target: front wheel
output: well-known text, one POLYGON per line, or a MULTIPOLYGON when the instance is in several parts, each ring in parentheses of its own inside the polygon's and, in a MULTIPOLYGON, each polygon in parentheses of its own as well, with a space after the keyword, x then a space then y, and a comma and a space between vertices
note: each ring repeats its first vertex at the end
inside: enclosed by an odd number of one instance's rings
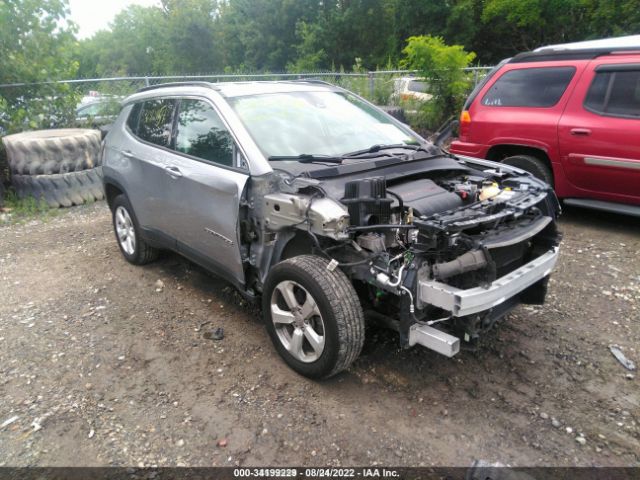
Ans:
POLYGON ((327 269, 328 261, 318 256, 302 255, 285 260, 274 267, 268 275, 263 292, 263 310, 267 330, 279 354, 292 369, 308 378, 328 378, 347 368, 359 355, 364 342, 364 315, 357 295, 347 276, 338 269, 331 271, 327 269))

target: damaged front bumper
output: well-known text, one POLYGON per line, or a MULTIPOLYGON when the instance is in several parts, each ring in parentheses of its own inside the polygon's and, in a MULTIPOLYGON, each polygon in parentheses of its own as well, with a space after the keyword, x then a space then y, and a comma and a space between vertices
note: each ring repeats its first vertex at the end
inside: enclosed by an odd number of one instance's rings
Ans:
POLYGON ((545 253, 519 268, 497 279, 486 287, 477 287, 464 290, 430 279, 418 279, 417 305, 419 309, 427 305, 432 305, 450 312, 453 317, 461 317, 489 310, 501 304, 507 300, 517 295, 532 285, 548 276, 557 262, 559 251, 559 247, 554 247, 545 253))
MULTIPOLYGON (((552 247, 550 250, 519 268, 497 279, 485 287, 476 287, 468 289, 460 289, 434 280, 422 278, 418 278, 417 297, 416 301, 418 308, 423 308, 428 305, 435 306, 449 312, 452 317, 463 317, 485 312, 490 312, 494 315, 500 315, 520 302, 515 299, 538 282, 545 282, 557 262, 559 251, 559 247, 552 247)), ((411 324, 408 330, 407 341, 408 347, 418 344, 448 357, 456 355, 460 349, 460 338, 425 323, 418 322, 411 324)))

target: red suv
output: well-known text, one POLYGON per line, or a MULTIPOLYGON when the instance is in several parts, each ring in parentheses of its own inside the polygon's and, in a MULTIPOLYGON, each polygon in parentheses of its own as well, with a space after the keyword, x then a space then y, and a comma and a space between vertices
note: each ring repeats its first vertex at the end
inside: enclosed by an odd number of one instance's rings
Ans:
POLYGON ((459 138, 451 144, 451 153, 494 160, 524 169, 554 186, 557 194, 565 203, 640 216, 640 36, 635 36, 637 46, 629 46, 629 36, 624 46, 615 46, 616 40, 591 42, 550 47, 520 54, 500 63, 472 93, 466 102, 460 119, 459 138))

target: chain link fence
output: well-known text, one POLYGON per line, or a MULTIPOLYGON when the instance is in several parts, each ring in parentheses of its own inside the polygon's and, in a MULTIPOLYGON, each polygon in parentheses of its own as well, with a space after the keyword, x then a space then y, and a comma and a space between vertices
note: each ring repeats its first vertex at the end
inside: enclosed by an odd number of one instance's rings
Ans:
MULTIPOLYGON (((378 105, 391 105, 397 102, 398 97, 399 79, 406 77, 417 77, 420 73, 409 70, 378 70, 380 71, 344 72, 322 72, 238 74, 171 75, 161 76, 133 76, 68 80, 37 83, 22 83, 0 84, 0 136, 22 130, 87 126, 77 113, 82 102, 87 103, 93 97, 112 98, 117 110, 119 100, 146 86, 172 82, 201 81, 214 82, 297 80, 322 80, 354 92, 378 105), (11 123, 17 112, 21 113, 19 124, 11 123)), ((471 89, 478 84, 493 67, 471 67, 465 69, 471 89)), ((10 179, 4 150, 0 143, 0 182, 6 182, 10 179)))
MULTIPOLYGON (((253 74, 213 74, 191 75, 135 76, 66 80, 36 84, 22 83, 0 84, 0 94, 9 93, 13 97, 28 96, 30 91, 34 86, 60 84, 68 85, 71 91, 82 96, 88 95, 92 92, 108 95, 126 96, 135 92, 142 87, 171 82, 198 81, 220 82, 293 80, 316 79, 325 81, 353 91, 377 104, 384 105, 389 103, 397 79, 410 76, 414 77, 418 75, 418 71, 406 70, 380 70, 376 71, 350 73, 342 72, 269 73, 253 74)), ((471 87, 477 85, 493 67, 470 67, 463 70, 467 73, 471 87)))

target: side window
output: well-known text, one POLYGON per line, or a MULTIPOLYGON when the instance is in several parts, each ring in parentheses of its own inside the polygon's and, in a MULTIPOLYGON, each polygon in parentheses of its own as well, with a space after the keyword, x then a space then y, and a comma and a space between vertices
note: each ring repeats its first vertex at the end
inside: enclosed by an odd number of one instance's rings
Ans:
POLYGON ((160 146, 169 146, 171 135, 175 101, 169 99, 147 100, 143 104, 138 125, 137 136, 141 139, 160 146))
POLYGON ((486 93, 482 100, 482 105, 489 106, 543 107, 552 107, 561 99, 576 70, 574 67, 542 67, 540 68, 527 68, 508 71, 500 77, 486 93))
POLYGON ((227 166, 233 166, 233 138, 216 112, 208 103, 199 100, 185 99, 180 101, 175 149, 182 153, 227 166))
POLYGON ((76 116, 81 118, 95 116, 99 113, 100 113, 101 109, 100 110, 101 105, 97 103, 96 104, 92 104, 82 108, 78 110, 76 116))
POLYGON ((133 106, 130 112, 127 121, 127 125, 129 129, 130 129, 132 133, 137 134, 138 125, 142 103, 138 103, 133 106))
POLYGON ((609 71, 597 72, 586 96, 584 104, 585 108, 595 113, 611 116, 616 116, 628 118, 640 118, 640 68, 639 70, 609 71))

